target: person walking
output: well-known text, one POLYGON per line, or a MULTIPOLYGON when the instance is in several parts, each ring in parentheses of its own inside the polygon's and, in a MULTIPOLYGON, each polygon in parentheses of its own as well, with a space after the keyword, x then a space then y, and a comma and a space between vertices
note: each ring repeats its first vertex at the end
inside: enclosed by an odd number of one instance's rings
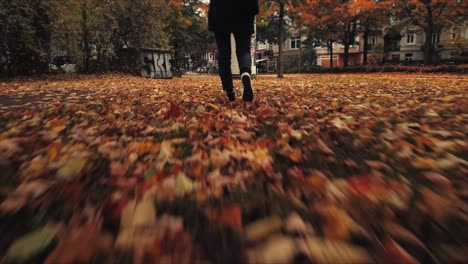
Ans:
POLYGON ((218 50, 219 72, 223 89, 226 93, 229 100, 234 102, 235 94, 231 69, 231 33, 234 35, 236 47, 236 53, 241 76, 241 81, 243 85, 243 93, 242 97, 244 101, 252 102, 254 96, 251 81, 251 70, 252 58, 250 52, 250 48, 251 36, 254 32, 254 21, 255 17, 259 12, 258 0, 210 0, 208 19, 208 26, 210 31, 214 32, 218 50))

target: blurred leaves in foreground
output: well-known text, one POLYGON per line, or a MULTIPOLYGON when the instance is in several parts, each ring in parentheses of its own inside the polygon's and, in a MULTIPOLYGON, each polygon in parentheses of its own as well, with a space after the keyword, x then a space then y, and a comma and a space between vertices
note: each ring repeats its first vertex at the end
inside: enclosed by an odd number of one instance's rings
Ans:
POLYGON ((1 83, 0 134, 0 251, 5 262, 10 263, 329 263, 466 263, 467 223, 467 77, 459 75, 424 75, 385 74, 381 75, 296 75, 280 80, 261 75, 254 83, 257 98, 253 104, 245 104, 239 100, 230 105, 220 91, 218 79, 209 77, 187 77, 171 80, 151 80, 121 75, 83 76, 60 76, 33 80, 21 79, 1 83))

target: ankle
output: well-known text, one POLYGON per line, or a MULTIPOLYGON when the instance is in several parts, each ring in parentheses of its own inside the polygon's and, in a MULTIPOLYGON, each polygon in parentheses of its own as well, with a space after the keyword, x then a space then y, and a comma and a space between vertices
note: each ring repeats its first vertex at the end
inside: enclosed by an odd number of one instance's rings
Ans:
POLYGON ((244 76, 248 76, 250 79, 250 73, 249 72, 245 72, 241 74, 241 78, 244 78, 244 76))
POLYGON ((230 102, 231 101, 235 101, 235 95, 236 97, 235 92, 234 90, 229 90, 231 91, 226 91, 226 94, 230 102))

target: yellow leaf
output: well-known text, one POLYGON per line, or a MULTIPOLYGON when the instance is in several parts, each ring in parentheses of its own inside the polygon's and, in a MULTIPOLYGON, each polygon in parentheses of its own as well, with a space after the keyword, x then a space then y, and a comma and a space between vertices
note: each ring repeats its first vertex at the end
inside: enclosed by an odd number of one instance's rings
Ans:
POLYGON ((219 106, 215 105, 211 103, 208 103, 207 106, 213 108, 215 110, 219 110, 220 109, 219 106))
POLYGON ((87 162, 88 161, 84 158, 73 158, 75 159, 68 160, 57 172, 56 177, 63 180, 72 180, 80 175, 87 162))
POLYGON ((272 157, 271 157, 267 148, 260 148, 262 149, 257 149, 247 157, 251 161, 251 165, 256 169, 269 169, 273 161, 272 157))
POLYGON ((300 148, 295 148, 293 149, 289 144, 287 145, 286 145, 281 149, 280 154, 286 157, 295 162, 300 162, 302 158, 302 152, 300 148))
POLYGON ((245 227, 245 237, 247 241, 258 241, 275 232, 279 231, 282 225, 282 221, 280 217, 276 216, 275 216, 267 218, 263 219, 262 219, 252 223, 245 227))
POLYGON ((51 129, 57 133, 59 133, 65 129, 66 127, 65 125, 62 124, 55 126, 51 129))
POLYGON ((160 151, 157 158, 159 160, 164 160, 168 159, 172 157, 173 149, 170 141, 163 141, 161 145, 160 151))
POLYGON ((446 96, 442 98, 442 101, 447 102, 453 101, 452 100, 456 97, 452 96, 446 96))
POLYGON ((436 167, 436 161, 430 158, 416 157, 414 161, 412 163, 414 167, 419 168, 432 169, 436 167))
POLYGON ((248 255, 249 263, 262 264, 291 263, 295 255, 298 250, 294 239, 290 237, 285 235, 281 235, 277 234, 272 236, 264 243, 258 246, 254 249, 248 251, 248 255))
POLYGON ((125 208, 123 209, 121 219, 121 229, 130 228, 149 226, 156 224, 156 210, 153 201, 148 198, 140 201, 139 202, 135 200, 129 201, 125 208))
POLYGON ((317 147, 323 152, 327 154, 331 154, 335 153, 321 140, 319 138, 317 141, 317 147))
POLYGON ((128 249, 133 247, 136 243, 147 240, 152 238, 154 234, 153 232, 141 232, 142 230, 149 229, 153 229, 156 224, 156 209, 151 195, 149 195, 144 197, 141 201, 133 200, 127 203, 122 212, 120 226, 120 231, 116 241, 116 247, 123 249, 128 249))
POLYGON ((198 187, 198 184, 191 180, 183 173, 179 173, 176 179, 175 186, 175 190, 177 195, 182 196, 186 194, 192 193, 196 191, 198 187))
POLYGON ((56 226, 45 226, 28 234, 27 234, 20 238, 15 241, 9 248, 6 253, 5 261, 10 262, 27 263, 32 260, 33 257, 47 249, 53 241, 56 236, 56 226))

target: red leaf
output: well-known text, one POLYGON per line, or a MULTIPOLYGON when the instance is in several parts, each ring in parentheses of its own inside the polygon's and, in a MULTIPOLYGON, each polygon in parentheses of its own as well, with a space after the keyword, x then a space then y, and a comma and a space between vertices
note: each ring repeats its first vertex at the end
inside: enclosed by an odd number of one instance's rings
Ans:
POLYGON ((359 176, 350 178, 348 181, 349 183, 349 185, 352 189, 357 191, 361 193, 365 193, 369 191, 370 190, 371 180, 372 175, 370 174, 366 174, 359 176))
POLYGON ((170 108, 168 110, 164 115, 164 119, 168 119, 175 118, 180 117, 178 116, 182 115, 182 110, 180 106, 171 102, 170 108))

